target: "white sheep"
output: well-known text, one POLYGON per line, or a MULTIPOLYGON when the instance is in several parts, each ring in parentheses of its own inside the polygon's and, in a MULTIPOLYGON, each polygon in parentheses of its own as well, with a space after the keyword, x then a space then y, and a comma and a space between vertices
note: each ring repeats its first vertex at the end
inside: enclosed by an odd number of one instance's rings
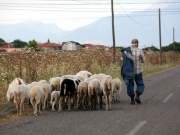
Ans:
POLYGON ((105 100, 106 107, 106 111, 111 110, 111 98, 113 93, 114 85, 112 78, 110 75, 104 75, 101 82, 101 89, 102 89, 105 100))
POLYGON ((30 89, 34 86, 39 85, 39 82, 35 81, 33 82, 32 82, 26 86, 30 87, 28 88, 30 89))
POLYGON ((89 81, 93 79, 90 78, 86 78, 84 81, 88 83, 91 82, 89 81))
POLYGON ((43 105, 43 109, 49 108, 51 95, 52 91, 52 88, 50 84, 42 82, 42 83, 39 84, 39 85, 44 91, 44 98, 43 105), (46 106, 47 104, 47 108, 46 106))
POLYGON ((7 92, 7 96, 6 94, 7 98, 8 103, 9 102, 14 100, 14 90, 15 86, 22 84, 26 84, 25 83, 21 78, 15 78, 9 85, 7 92))
POLYGON ((86 77, 82 75, 77 73, 74 77, 76 78, 74 79, 78 79, 82 81, 85 80, 86 77))
POLYGON ((43 102, 44 98, 44 91, 40 86, 36 85, 37 86, 33 86, 30 90, 29 97, 30 95, 30 101, 33 107, 34 111, 34 115, 37 116, 38 113, 41 114, 41 106, 43 102))
POLYGON ((122 83, 120 79, 118 78, 114 78, 113 81, 114 83, 113 96, 114 101, 117 101, 115 102, 119 101, 120 103, 120 93, 122 89, 122 83), (114 100, 114 98, 115 98, 115 99, 114 100))
POLYGON ((54 108, 56 104, 56 108, 58 108, 58 104, 60 96, 60 91, 53 91, 51 94, 51 99, 50 103, 52 107, 52 110, 55 111, 55 108, 54 108))
POLYGON ((60 85, 61 77, 53 77, 55 78, 51 78, 49 81, 50 86, 51 84, 52 90, 53 91, 60 91, 60 85))
POLYGON ((77 111, 78 109, 80 99, 81 99, 84 112, 86 110, 85 105, 85 101, 87 97, 88 89, 88 83, 84 81, 81 81, 78 86, 77 95, 77 111))
POLYGON ((39 83, 49 83, 45 80, 40 80, 39 83))
POLYGON ((22 107, 24 111, 24 107, 26 111, 26 116, 27 114, 27 108, 29 104, 29 89, 27 85, 23 84, 15 86, 14 91, 14 103, 16 104, 17 114, 18 116, 18 112, 21 117, 22 111, 22 107))
POLYGON ((93 107, 96 111, 96 104, 99 103, 98 98, 99 95, 100 97, 100 108, 102 108, 102 94, 99 80, 97 79, 92 79, 94 80, 90 80, 88 86, 88 91, 89 105, 91 107, 91 111, 93 107))
POLYGON ((80 70, 77 74, 83 75, 85 78, 88 78, 93 74, 88 71, 84 70, 81 71, 80 70))

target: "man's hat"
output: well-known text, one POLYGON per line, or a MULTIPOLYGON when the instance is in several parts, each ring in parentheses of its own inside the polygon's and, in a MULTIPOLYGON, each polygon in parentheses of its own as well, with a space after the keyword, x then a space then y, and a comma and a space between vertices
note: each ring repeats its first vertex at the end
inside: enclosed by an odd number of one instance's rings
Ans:
POLYGON ((133 44, 139 43, 138 39, 134 39, 130 42, 133 44))

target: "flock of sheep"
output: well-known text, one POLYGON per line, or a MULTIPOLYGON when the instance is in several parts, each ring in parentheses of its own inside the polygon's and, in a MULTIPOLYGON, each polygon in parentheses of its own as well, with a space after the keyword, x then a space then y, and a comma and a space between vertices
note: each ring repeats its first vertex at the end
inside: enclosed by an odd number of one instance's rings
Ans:
POLYGON ((75 110, 78 110, 80 104, 83 108, 84 111, 88 108, 92 109, 96 109, 96 105, 99 104, 101 109, 104 101, 106 111, 111 109, 111 104, 112 100, 116 101, 120 101, 121 84, 121 80, 118 78, 113 78, 109 75, 103 74, 104 73, 97 74, 93 74, 93 75, 89 72, 85 70, 79 72, 75 75, 64 75, 61 77, 54 77, 49 80, 49 82, 45 80, 41 80, 37 82, 32 82, 31 84, 27 84, 20 78, 15 78, 9 85, 7 93, 7 98, 8 102, 11 101, 15 103, 17 111, 17 115, 22 115, 22 110, 26 110, 27 115, 27 108, 30 103, 33 107, 34 115, 41 114, 41 108, 46 109, 51 107, 54 112, 56 107, 60 113, 67 105, 69 110, 71 110, 71 105, 73 105, 75 110))

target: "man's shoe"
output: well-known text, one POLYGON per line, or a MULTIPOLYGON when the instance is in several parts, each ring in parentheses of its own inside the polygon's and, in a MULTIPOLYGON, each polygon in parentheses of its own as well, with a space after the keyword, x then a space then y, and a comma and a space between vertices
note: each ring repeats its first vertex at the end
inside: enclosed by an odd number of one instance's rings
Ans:
POLYGON ((136 95, 135 100, 138 104, 141 104, 141 101, 138 95, 137 97, 136 95))
POLYGON ((133 97, 132 95, 130 104, 134 105, 135 104, 134 95, 133 97))
POLYGON ((131 100, 130 104, 134 105, 135 103, 135 101, 133 100, 131 100))

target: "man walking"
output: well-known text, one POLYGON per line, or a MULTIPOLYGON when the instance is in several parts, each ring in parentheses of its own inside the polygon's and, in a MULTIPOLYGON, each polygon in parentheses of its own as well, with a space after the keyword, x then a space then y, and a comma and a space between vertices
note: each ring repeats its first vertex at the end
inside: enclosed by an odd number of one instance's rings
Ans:
POLYGON ((123 71, 125 75, 123 77, 125 84, 126 82, 127 89, 127 93, 128 95, 131 99, 131 104, 133 105, 135 104, 135 100, 139 105, 141 103, 140 96, 141 95, 143 94, 145 87, 142 76, 142 63, 146 62, 145 61, 145 56, 142 50, 138 48, 138 43, 140 42, 136 39, 133 39, 131 42, 131 47, 129 47, 129 49, 124 48, 122 52, 125 51, 124 54, 126 54, 126 57, 122 57, 124 58, 122 59, 126 58, 126 62, 128 57, 133 60, 133 65, 131 64, 125 64, 125 62, 123 62, 123 66, 122 73, 123 71), (127 75, 127 77, 125 72, 129 72, 128 71, 130 69, 133 68, 134 70, 134 76, 128 78, 129 73, 127 75), (134 94, 134 81, 135 81, 137 88, 134 94), (127 66, 131 66, 131 68, 129 67, 128 69, 127 66), (126 69, 127 71, 125 71, 126 69), (136 96, 135 94, 136 92, 136 96))

